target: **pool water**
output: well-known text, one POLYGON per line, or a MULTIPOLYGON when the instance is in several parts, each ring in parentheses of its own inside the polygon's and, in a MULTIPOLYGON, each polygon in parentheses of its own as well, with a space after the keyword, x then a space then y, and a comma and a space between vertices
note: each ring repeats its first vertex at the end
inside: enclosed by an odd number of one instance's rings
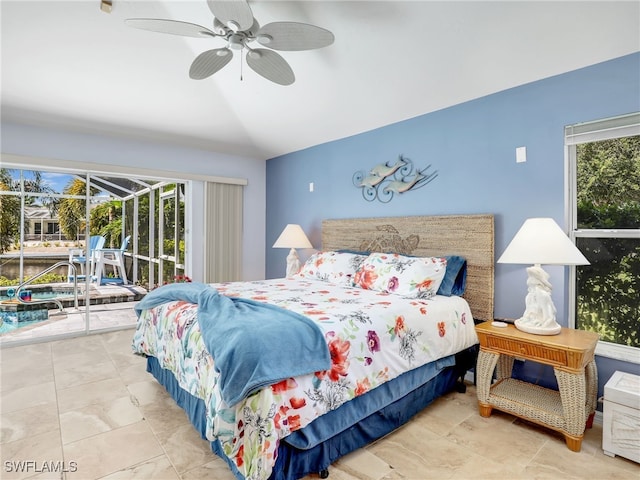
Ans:
MULTIPOLYGON (((65 292, 67 291, 58 292, 60 291, 53 292, 49 291, 43 292, 32 291, 31 296, 31 300, 45 300, 55 298, 62 298, 73 297, 73 292, 71 291, 65 292)), ((5 295, 0 295, 0 302, 9 300, 12 298, 5 295)))
POLYGON ((6 332, 7 325, 14 326, 11 330, 25 326, 36 322, 40 322, 49 319, 48 314, 51 304, 47 303, 43 304, 35 304, 31 305, 27 304, 7 303, 0 303, 0 334, 6 332))
POLYGON ((4 322, 0 325, 0 335, 7 333, 12 332, 20 328, 39 323, 43 320, 35 320, 33 321, 21 321, 16 323, 4 322))
POLYGON ((10 302, 11 297, 4 295, 0 296, 0 335, 36 323, 48 320, 49 309, 56 308, 56 304, 52 302, 48 303, 31 303, 31 301, 42 300, 47 300, 55 298, 59 299, 72 297, 72 293, 63 291, 31 291, 31 300, 24 303, 18 303, 14 300, 10 302))

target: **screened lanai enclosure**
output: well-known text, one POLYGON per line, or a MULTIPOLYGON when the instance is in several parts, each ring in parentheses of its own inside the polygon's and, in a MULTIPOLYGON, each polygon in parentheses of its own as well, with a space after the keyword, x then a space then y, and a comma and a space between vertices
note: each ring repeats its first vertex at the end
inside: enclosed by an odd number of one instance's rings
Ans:
POLYGON ((141 299, 147 291, 165 283, 188 280, 185 264, 187 243, 185 239, 185 197, 188 182, 168 181, 159 179, 36 170, 9 169, 1 168, 0 177, 0 340, 33 336, 36 328, 51 327, 45 336, 69 333, 79 328, 86 330, 113 328, 134 322, 131 302, 141 299), (70 325, 71 316, 79 317, 75 321, 79 327, 70 325), (65 319, 55 318, 56 313, 65 319))

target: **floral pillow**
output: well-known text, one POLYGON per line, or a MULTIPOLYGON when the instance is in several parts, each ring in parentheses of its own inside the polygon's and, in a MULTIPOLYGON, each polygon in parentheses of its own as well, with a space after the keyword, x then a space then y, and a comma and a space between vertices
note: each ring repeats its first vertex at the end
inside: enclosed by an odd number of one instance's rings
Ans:
POLYGON ((427 299, 432 297, 436 294, 445 274, 446 268, 446 259, 437 257, 408 257, 397 254, 371 253, 366 259, 356 273, 354 279, 355 285, 365 289, 373 290, 400 295, 406 297, 427 299))
POLYGON ((359 269, 361 264, 368 256, 356 254, 332 251, 318 252, 310 257, 304 264, 299 273, 300 277, 318 279, 345 286, 353 286, 353 278, 355 274, 359 269))

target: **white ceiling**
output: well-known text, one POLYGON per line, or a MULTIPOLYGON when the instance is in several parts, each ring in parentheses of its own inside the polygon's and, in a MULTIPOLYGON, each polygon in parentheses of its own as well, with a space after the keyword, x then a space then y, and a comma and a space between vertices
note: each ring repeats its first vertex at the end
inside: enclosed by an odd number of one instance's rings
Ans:
POLYGON ((281 52, 296 73, 296 82, 289 87, 278 86, 258 76, 236 55, 229 65, 209 79, 198 81, 188 78, 190 64, 201 51, 224 46, 221 39, 196 39, 139 30, 125 26, 123 20, 130 17, 168 18, 211 27, 213 17, 204 0, 190 1, 114 0, 111 14, 101 12, 99 0, 56 1, 1 0, 2 121, 38 125, 181 144, 214 151, 264 159, 366 131, 529 82, 640 51, 640 2, 462 1, 249 1, 255 17, 262 25, 274 21, 297 21, 321 26, 334 32, 336 43, 324 49, 299 52, 281 52))

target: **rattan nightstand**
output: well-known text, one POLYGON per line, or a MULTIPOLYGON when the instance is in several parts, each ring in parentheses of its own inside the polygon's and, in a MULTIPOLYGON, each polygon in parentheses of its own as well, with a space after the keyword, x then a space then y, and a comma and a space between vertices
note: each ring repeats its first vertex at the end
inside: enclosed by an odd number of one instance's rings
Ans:
POLYGON ((597 373, 594 357, 595 348, 599 337, 596 333, 578 330, 563 328, 560 334, 548 336, 528 334, 517 329, 511 324, 506 327, 493 327, 489 321, 476 326, 480 347, 477 365, 477 392, 480 416, 489 417, 494 408, 561 432, 564 436, 568 448, 573 451, 580 451, 585 428, 591 426, 595 411, 597 392, 597 373), (515 357, 533 361, 553 366, 560 391, 553 390, 511 378, 511 372, 515 357), (496 370, 496 382, 492 384, 493 371, 496 370))

